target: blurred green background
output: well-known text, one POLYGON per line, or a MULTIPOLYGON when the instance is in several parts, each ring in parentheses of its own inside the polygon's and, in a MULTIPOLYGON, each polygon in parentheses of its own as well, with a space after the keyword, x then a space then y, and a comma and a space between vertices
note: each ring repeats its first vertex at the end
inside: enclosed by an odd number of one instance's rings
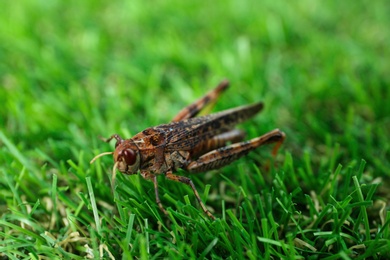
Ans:
MULTIPOLYGON (((88 139, 98 134, 107 135, 125 128, 133 134, 150 125, 166 122, 181 108, 225 78, 231 80, 232 88, 220 106, 224 108, 260 100, 265 102, 268 128, 279 127, 288 132, 290 147, 310 149, 325 142, 325 136, 346 146, 349 158, 370 160, 383 159, 389 148, 385 133, 389 126, 388 84, 389 30, 387 25, 389 6, 385 1, 378 1, 374 4, 362 1, 330 1, 326 3, 318 1, 299 1, 295 3, 268 1, 229 1, 210 4, 192 1, 157 1, 152 3, 117 1, 106 2, 92 1, 75 2, 49 1, 23 1, 18 4, 9 3, 1 9, 1 104, 1 124, 6 134, 31 148, 44 146, 48 139, 56 142, 73 143, 75 148, 93 147, 88 139)), ((58 152, 55 159, 62 159, 69 155, 58 152)))
MULTIPOLYGON (((49 195, 53 174, 58 175, 59 184, 68 187, 72 201, 78 191, 87 193, 84 176, 92 176, 96 190, 101 186, 109 186, 107 174, 113 163, 106 157, 101 172, 96 175, 94 166, 89 166, 88 161, 99 152, 110 151, 113 146, 102 143, 97 137, 116 133, 128 138, 148 127, 168 122, 180 109, 213 88, 223 79, 229 79, 232 85, 215 106, 215 111, 258 101, 265 102, 265 111, 245 125, 250 138, 279 127, 288 135, 280 156, 290 153, 296 170, 307 167, 309 157, 313 172, 319 176, 327 169, 333 171, 338 163, 356 168, 362 158, 367 162, 365 175, 368 180, 379 178, 387 183, 390 172, 390 90, 390 47, 390 5, 388 1, 243 1, 239 0, 207 2, 203 1, 44 1, 23 0, 19 1, 3 1, 0 5, 0 175, 0 217, 5 218, 16 192, 9 183, 17 183, 16 188, 29 204, 49 195)), ((301 184, 304 190, 316 189, 315 181, 301 184)), ((206 183, 217 186, 222 177, 207 178, 206 183)), ((110 201, 109 191, 105 190, 102 200, 110 201)), ((202 177, 195 177, 197 183, 202 183, 202 177)))

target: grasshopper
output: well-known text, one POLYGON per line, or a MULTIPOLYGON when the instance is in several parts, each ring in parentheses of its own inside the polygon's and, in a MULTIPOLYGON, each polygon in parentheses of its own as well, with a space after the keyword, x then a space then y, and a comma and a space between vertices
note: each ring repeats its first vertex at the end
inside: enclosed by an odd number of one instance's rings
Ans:
POLYGON ((167 215, 167 212, 163 206, 159 197, 157 175, 162 174, 170 180, 183 183, 190 186, 202 209, 211 219, 216 219, 202 201, 193 182, 190 178, 174 174, 179 168, 191 173, 197 173, 220 168, 238 159, 258 147, 266 144, 275 143, 272 153, 275 156, 286 135, 277 128, 261 136, 246 141, 242 141, 245 136, 243 131, 234 129, 235 125, 249 119, 262 110, 263 106, 261 102, 234 108, 203 116, 195 117, 204 107, 217 100, 221 93, 228 88, 229 83, 225 79, 217 87, 195 102, 181 110, 170 123, 148 128, 129 139, 123 139, 117 133, 104 140, 109 143, 112 139, 116 139, 115 151, 102 153, 93 158, 91 162, 104 155, 113 154, 114 160, 112 185, 115 178, 116 170, 129 175, 136 174, 139 170, 142 177, 153 182, 156 201, 160 209, 167 215))

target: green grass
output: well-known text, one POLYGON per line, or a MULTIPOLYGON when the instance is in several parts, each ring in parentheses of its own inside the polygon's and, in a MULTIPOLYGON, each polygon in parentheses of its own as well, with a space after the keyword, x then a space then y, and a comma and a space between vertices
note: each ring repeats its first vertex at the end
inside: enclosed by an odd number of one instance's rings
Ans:
POLYGON ((389 6, 387 1, 229 1, 210 3, 191 1, 108 1, 43 1, 24 0, 4 3, 0 10, 0 256, 5 259, 34 259, 47 258, 80 259, 87 257, 101 258, 234 259, 388 259, 390 255, 389 205, 390 149, 390 53, 389 6), (278 127, 288 135, 286 141, 275 160, 270 155, 271 148, 260 149, 222 169, 191 176, 204 201, 218 219, 213 222, 204 215, 188 187, 159 178, 161 198, 169 213, 169 217, 164 216, 155 203, 153 185, 140 177, 117 175, 117 188, 113 195, 110 189, 112 158, 106 156, 90 166, 89 161, 98 153, 112 150, 114 145, 101 142, 98 137, 117 133, 127 138, 151 126, 168 122, 180 109, 208 91, 226 77, 231 81, 231 88, 220 98, 213 112, 262 100, 266 106, 262 114, 241 125, 252 138, 278 127))

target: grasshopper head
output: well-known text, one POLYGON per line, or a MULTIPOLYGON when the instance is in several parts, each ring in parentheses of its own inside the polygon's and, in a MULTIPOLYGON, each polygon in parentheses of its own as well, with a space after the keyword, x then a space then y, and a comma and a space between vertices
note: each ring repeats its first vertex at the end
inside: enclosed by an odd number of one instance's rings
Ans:
POLYGON ((97 159, 103 156, 113 154, 115 163, 113 169, 113 173, 111 183, 111 187, 114 192, 115 179, 116 173, 116 169, 125 174, 134 174, 138 171, 140 164, 140 156, 138 148, 132 140, 126 140, 122 139, 119 135, 115 134, 110 137, 106 139, 102 138, 101 139, 106 142, 110 142, 113 138, 117 141, 115 145, 116 148, 114 152, 105 152, 98 155, 93 158, 89 163, 93 163, 97 159))
POLYGON ((131 139, 127 140, 122 139, 119 135, 115 134, 110 137, 106 139, 101 138, 103 141, 108 142, 115 138, 117 142, 116 142, 115 146, 116 148, 114 152, 105 152, 98 155, 93 158, 90 163, 93 163, 97 159, 101 157, 106 155, 113 154, 115 165, 114 163, 113 174, 115 174, 117 168, 121 172, 125 174, 134 174, 138 171, 140 164, 140 158, 139 149, 131 139))
POLYGON ((136 174, 139 168, 140 164, 140 156, 138 147, 134 144, 130 142, 126 141, 124 141, 117 146, 115 151, 113 155, 114 155, 114 159, 116 167, 119 171, 125 174, 136 174))

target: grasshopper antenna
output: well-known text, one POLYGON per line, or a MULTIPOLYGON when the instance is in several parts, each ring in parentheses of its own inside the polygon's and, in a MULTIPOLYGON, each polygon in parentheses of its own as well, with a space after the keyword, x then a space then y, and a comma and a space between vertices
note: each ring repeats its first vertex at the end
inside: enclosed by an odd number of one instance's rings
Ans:
MULTIPOLYGON (((113 139, 116 139, 117 141, 116 145, 114 146, 116 147, 124 141, 118 134, 114 134, 108 138, 104 138, 100 136, 99 137, 101 140, 108 143, 109 142, 113 139)), ((105 152, 100 154, 99 154, 93 158, 90 162, 90 164, 91 164, 99 158, 106 155, 113 154, 115 153, 113 152, 105 152)))
POLYGON ((94 163, 97 159, 103 156, 112 154, 115 152, 103 152, 103 153, 96 155, 90 162, 90 164, 94 163))

